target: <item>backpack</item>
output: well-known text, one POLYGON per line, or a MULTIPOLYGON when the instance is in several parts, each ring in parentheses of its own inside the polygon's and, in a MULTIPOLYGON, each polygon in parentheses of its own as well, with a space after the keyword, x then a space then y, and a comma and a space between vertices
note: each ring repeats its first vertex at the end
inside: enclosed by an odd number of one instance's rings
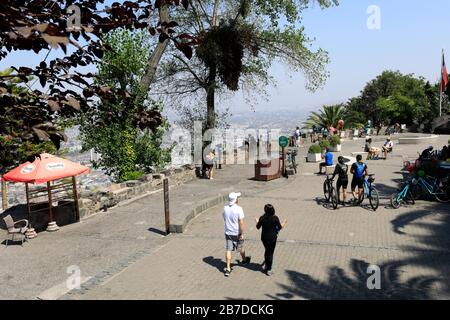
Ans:
POLYGON ((360 164, 359 163, 355 163, 356 165, 356 171, 355 173, 357 178, 362 178, 363 176, 363 174, 366 168, 366 165, 364 163, 360 164))

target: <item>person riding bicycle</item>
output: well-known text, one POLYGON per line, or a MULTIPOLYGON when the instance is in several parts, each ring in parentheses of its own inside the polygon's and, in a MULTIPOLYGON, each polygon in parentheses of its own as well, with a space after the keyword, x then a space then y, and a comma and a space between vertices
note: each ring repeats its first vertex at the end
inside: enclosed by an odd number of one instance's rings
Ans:
POLYGON ((348 176, 348 166, 345 162, 345 158, 343 156, 339 156, 338 159, 338 163, 335 168, 335 170, 331 179, 333 180, 337 174, 338 177, 337 184, 336 190, 337 188, 337 193, 339 196, 340 189, 342 186, 343 194, 343 200, 342 204, 347 202, 347 198, 348 176))
POLYGON ((368 168, 366 164, 362 162, 362 155, 358 155, 357 158, 357 162, 352 165, 351 170, 351 174, 353 174, 353 177, 351 185, 352 194, 354 198, 354 202, 356 203, 361 199, 364 192, 364 179, 368 174, 368 168), (358 188, 358 197, 355 191, 357 186, 358 188))

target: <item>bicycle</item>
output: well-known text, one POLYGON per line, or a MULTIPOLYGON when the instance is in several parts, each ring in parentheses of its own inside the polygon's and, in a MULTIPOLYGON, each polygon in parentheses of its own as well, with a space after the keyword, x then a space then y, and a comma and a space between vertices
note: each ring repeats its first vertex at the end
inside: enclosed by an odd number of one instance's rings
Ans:
POLYGON ((297 170, 298 164, 296 162, 296 157, 298 154, 296 150, 292 150, 287 152, 288 160, 288 164, 289 162, 290 168, 292 168, 294 170, 295 174, 297 174, 297 170))
POLYGON ((329 203, 331 202, 333 209, 337 210, 338 206, 338 195, 333 185, 335 179, 331 179, 332 175, 327 175, 327 177, 323 185, 323 189, 326 202, 329 203))
POLYGON ((441 180, 434 177, 428 176, 424 178, 420 177, 417 182, 413 189, 413 195, 415 199, 421 199, 425 197, 425 196, 429 196, 434 197, 437 201, 442 203, 446 203, 450 202, 450 197, 447 191, 442 188, 441 185, 442 182, 446 182, 446 180, 441 180))
POLYGON ((360 197, 358 205, 361 205, 366 197, 370 200, 369 201, 371 208, 375 211, 378 209, 379 205, 379 194, 378 192, 372 184, 375 180, 374 178, 374 174, 369 174, 368 178, 364 179, 364 191, 360 197))
POLYGON ((393 194, 391 197, 391 204, 394 209, 399 209, 403 202, 404 203, 411 203, 413 206, 415 203, 415 199, 413 195, 413 191, 412 191, 417 182, 415 179, 408 179, 408 181, 404 182, 402 186, 398 191, 398 192, 393 194))

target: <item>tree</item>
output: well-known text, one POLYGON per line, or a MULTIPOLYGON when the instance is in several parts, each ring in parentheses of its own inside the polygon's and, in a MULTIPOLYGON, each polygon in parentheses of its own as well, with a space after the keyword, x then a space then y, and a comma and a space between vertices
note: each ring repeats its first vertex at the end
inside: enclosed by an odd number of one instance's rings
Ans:
POLYGON ((303 28, 298 26, 301 22, 301 13, 310 3, 317 2, 323 9, 337 3, 333 0, 307 1, 286 0, 282 1, 242 0, 225 1, 215 0, 191 0, 189 10, 176 16, 176 20, 182 24, 184 32, 194 36, 195 53, 190 61, 177 54, 163 62, 158 78, 159 85, 154 92, 168 97, 169 101, 177 106, 196 99, 195 105, 202 103, 206 104, 206 129, 216 128, 216 97, 243 88, 247 93, 257 89, 259 93, 264 92, 264 87, 272 80, 267 71, 275 61, 281 61, 288 65, 292 71, 301 71, 305 74, 308 88, 313 90, 322 85, 328 76, 324 69, 328 61, 327 53, 322 50, 312 51, 310 47, 311 42, 306 36, 303 28))
POLYGON ((81 137, 84 149, 93 149, 101 155, 101 159, 94 163, 95 167, 103 168, 108 174, 113 175, 116 181, 121 181, 134 179, 146 172, 150 172, 164 166, 170 159, 170 149, 161 149, 163 135, 168 127, 167 119, 162 118, 161 125, 151 124, 154 129, 150 133, 148 126, 162 110, 162 105, 149 98, 149 93, 142 88, 140 82, 146 71, 147 61, 144 57, 149 57, 151 50, 146 31, 133 31, 122 29, 118 29, 103 36, 102 41, 109 46, 114 49, 105 53, 104 57, 98 64, 98 74, 96 80, 97 85, 128 93, 118 97, 113 101, 100 101, 80 116, 80 127, 81 137), (140 116, 147 113, 148 118, 144 120, 140 116))
MULTIPOLYGON (((47 128, 50 139, 56 142, 47 141, 41 142, 36 136, 31 136, 23 142, 13 131, 12 134, 0 135, 0 174, 3 174, 14 167, 26 161, 34 161, 34 156, 43 152, 56 153, 56 147, 54 146, 60 142, 59 136, 64 134, 59 131, 53 131, 47 128)), ((0 126, 7 124, 14 128, 21 128, 24 124, 24 118, 39 117, 48 121, 52 119, 42 110, 44 114, 28 114, 26 109, 16 109, 14 113, 10 112, 0 113, 0 126)), ((3 83, 12 97, 30 95, 29 89, 22 85, 22 80, 17 78, 9 78, 3 83)), ((0 76, 7 76, 12 74, 13 70, 9 69, 0 73, 0 76)), ((35 126, 34 130, 41 130, 45 124, 35 126)), ((10 110, 8 107, 6 110, 10 110)))
MULTIPOLYGON (((189 5, 187 0, 126 1, 122 3, 115 2, 109 7, 102 6, 105 0, 11 0, 0 2, 0 41, 2 45, 0 52, 0 60, 18 51, 22 51, 39 54, 47 53, 44 59, 32 67, 12 67, 13 73, 0 76, 0 114, 6 114, 10 117, 0 124, 0 135, 3 139, 10 136, 17 141, 17 146, 36 140, 55 142, 56 148, 65 137, 55 124, 62 119, 73 119, 80 111, 84 112, 99 100, 113 104, 116 97, 128 95, 120 88, 115 92, 111 88, 98 86, 94 80, 95 76, 91 73, 82 73, 79 68, 94 64, 110 49, 102 43, 100 35, 119 28, 148 30, 151 35, 159 34, 158 43, 178 42, 177 38, 183 35, 176 32, 177 24, 173 21, 168 21, 166 13, 168 9, 182 4, 186 9, 189 5), (38 81, 42 89, 30 88, 27 95, 16 95, 10 91, 9 79, 19 79, 23 85, 27 85, 31 76, 38 81), (69 8, 79 8, 79 25, 70 26, 69 22, 74 20, 73 12, 69 8), (49 52, 59 50, 58 57, 48 62, 49 52), (153 18, 154 8, 158 9, 159 17, 153 18), (24 121, 18 122, 10 119, 20 119, 24 121), (156 24, 151 26, 150 21, 156 24)), ((159 112, 145 113, 139 115, 140 126, 145 126, 149 129, 156 129, 162 122, 159 112), (147 121, 151 116, 153 121, 147 121)), ((156 45, 158 54, 148 56, 154 59, 149 61, 148 68, 157 68, 161 46, 156 45)), ((176 45, 184 53, 189 54, 189 42, 176 45)), ((142 83, 153 80, 152 75, 141 78, 142 83)))
POLYGON ((366 85, 360 96, 349 101, 347 105, 349 112, 355 115, 365 115, 366 121, 370 120, 375 124, 383 122, 387 124, 400 123, 410 125, 422 123, 426 124, 432 121, 438 114, 436 111, 436 97, 438 98, 438 94, 434 88, 421 77, 416 77, 411 74, 404 75, 397 71, 385 71, 366 85))
POLYGON ((351 125, 351 121, 347 116, 347 112, 343 104, 338 104, 340 105, 325 106, 318 112, 312 112, 311 114, 304 124, 306 128, 312 128, 314 124, 319 128, 328 128, 332 127, 337 128, 339 120, 345 119, 345 125, 347 126, 351 125))

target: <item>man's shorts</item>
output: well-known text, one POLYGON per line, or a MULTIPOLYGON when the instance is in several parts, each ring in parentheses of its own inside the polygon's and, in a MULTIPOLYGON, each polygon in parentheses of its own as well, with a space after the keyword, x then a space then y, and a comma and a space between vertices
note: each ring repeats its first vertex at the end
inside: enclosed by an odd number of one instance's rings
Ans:
POLYGON ((342 186, 343 189, 347 189, 348 185, 348 179, 341 179, 343 180, 339 179, 337 181, 337 187, 338 191, 342 186))
POLYGON ((226 251, 236 251, 238 252, 242 250, 244 242, 244 240, 239 240, 239 236, 229 235, 225 235, 226 241, 226 251))
POLYGON ((353 178, 351 185, 352 190, 355 190, 357 186, 360 190, 361 189, 364 187, 364 178, 353 178))

